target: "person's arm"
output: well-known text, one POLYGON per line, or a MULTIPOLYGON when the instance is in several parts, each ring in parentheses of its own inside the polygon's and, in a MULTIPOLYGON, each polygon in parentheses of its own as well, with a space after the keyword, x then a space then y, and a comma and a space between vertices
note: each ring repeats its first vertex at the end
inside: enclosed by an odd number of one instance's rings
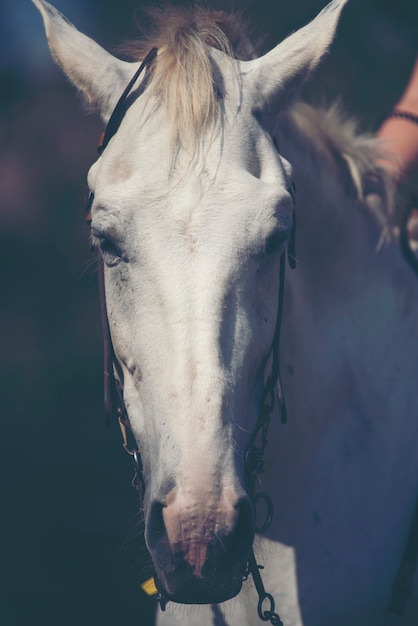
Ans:
POLYGON ((383 141, 383 148, 387 153, 389 157, 382 162, 383 167, 392 175, 396 182, 400 181, 418 167, 418 57, 407 86, 401 98, 394 109, 386 116, 377 133, 383 141))

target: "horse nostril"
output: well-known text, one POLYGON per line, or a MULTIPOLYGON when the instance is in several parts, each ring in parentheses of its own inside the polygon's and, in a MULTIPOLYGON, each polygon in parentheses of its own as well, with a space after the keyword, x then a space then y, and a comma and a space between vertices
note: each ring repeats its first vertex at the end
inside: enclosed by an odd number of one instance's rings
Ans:
POLYGON ((151 505, 146 518, 146 529, 145 534, 147 546, 151 553, 161 553, 161 548, 165 545, 164 552, 170 547, 169 552, 186 552, 190 545, 207 545, 212 544, 212 550, 219 551, 219 558, 223 551, 228 557, 239 561, 246 552, 250 550, 254 536, 254 513, 250 500, 246 497, 241 497, 233 507, 233 514, 228 513, 229 522, 225 524, 225 520, 213 518, 211 525, 207 527, 207 521, 209 517, 202 504, 202 512, 200 516, 197 506, 189 519, 187 510, 164 504, 160 501, 154 501, 151 505))
POLYGON ((223 537, 223 542, 229 556, 233 559, 240 560, 242 556, 247 554, 251 548, 254 537, 254 517, 253 508, 249 499, 243 496, 238 502, 235 507, 237 514, 235 526, 223 537))
POLYGON ((151 554, 158 546, 162 540, 167 540, 167 535, 162 512, 164 506, 160 501, 155 501, 151 504, 147 517, 146 515, 145 534, 146 543, 151 554))

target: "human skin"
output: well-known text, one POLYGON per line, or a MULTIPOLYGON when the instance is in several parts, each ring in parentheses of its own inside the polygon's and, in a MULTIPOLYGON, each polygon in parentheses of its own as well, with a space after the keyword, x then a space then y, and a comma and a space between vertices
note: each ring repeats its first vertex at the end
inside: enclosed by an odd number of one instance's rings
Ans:
POLYGON ((398 183, 414 172, 418 171, 418 58, 417 58, 410 78, 405 91, 396 105, 394 110, 411 114, 417 117, 416 121, 400 117, 396 117, 389 114, 378 130, 378 136, 382 139, 384 148, 387 155, 382 161, 382 165, 394 179, 398 183))

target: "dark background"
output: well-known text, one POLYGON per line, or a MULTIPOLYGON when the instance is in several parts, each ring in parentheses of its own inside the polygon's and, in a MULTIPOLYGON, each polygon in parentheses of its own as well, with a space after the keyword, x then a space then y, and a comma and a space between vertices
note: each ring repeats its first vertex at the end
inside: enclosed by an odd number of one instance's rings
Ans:
MULTIPOLYGON (((102 415, 102 376, 100 320, 94 258, 88 248, 88 232, 83 219, 83 198, 86 172, 96 157, 95 147, 102 125, 96 117, 85 115, 69 84, 49 58, 40 17, 29 0, 3 0, 0 5, 0 404, 2 429, 0 456, 1 505, 0 560, 0 624, 6 626, 111 626, 150 625, 150 609, 136 583, 139 565, 135 539, 138 532, 135 491, 130 486, 132 471, 129 457, 121 449, 118 428, 106 429, 102 415)), ((363 129, 372 129, 377 119, 395 103, 405 85, 418 48, 418 3, 414 0, 352 0, 343 15, 339 35, 329 58, 306 91, 307 98, 319 102, 340 96, 348 112, 357 116, 363 129)), ((142 23, 145 3, 131 0, 56 0, 56 5, 80 29, 110 50, 123 40, 136 37, 135 17, 142 23)), ((256 35, 266 34, 265 49, 312 18, 325 4, 324 0, 227 0, 207 4, 222 9, 242 9, 256 35)))

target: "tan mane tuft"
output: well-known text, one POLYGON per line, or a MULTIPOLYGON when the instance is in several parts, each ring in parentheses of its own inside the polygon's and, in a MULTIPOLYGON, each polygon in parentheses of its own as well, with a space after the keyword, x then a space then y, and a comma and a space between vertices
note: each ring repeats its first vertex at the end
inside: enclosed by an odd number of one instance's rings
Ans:
POLYGON ((247 57, 254 54, 245 36, 241 20, 238 15, 227 15, 220 11, 212 11, 197 7, 181 9, 169 5, 163 8, 151 9, 149 13, 154 27, 139 40, 124 46, 122 50, 136 60, 141 60, 154 45, 160 50, 148 88, 165 110, 171 132, 173 145, 176 149, 180 147, 193 152, 203 133, 214 128, 219 118, 221 108, 219 102, 223 95, 223 85, 210 56, 211 48, 216 48, 232 59, 234 56, 247 57))

